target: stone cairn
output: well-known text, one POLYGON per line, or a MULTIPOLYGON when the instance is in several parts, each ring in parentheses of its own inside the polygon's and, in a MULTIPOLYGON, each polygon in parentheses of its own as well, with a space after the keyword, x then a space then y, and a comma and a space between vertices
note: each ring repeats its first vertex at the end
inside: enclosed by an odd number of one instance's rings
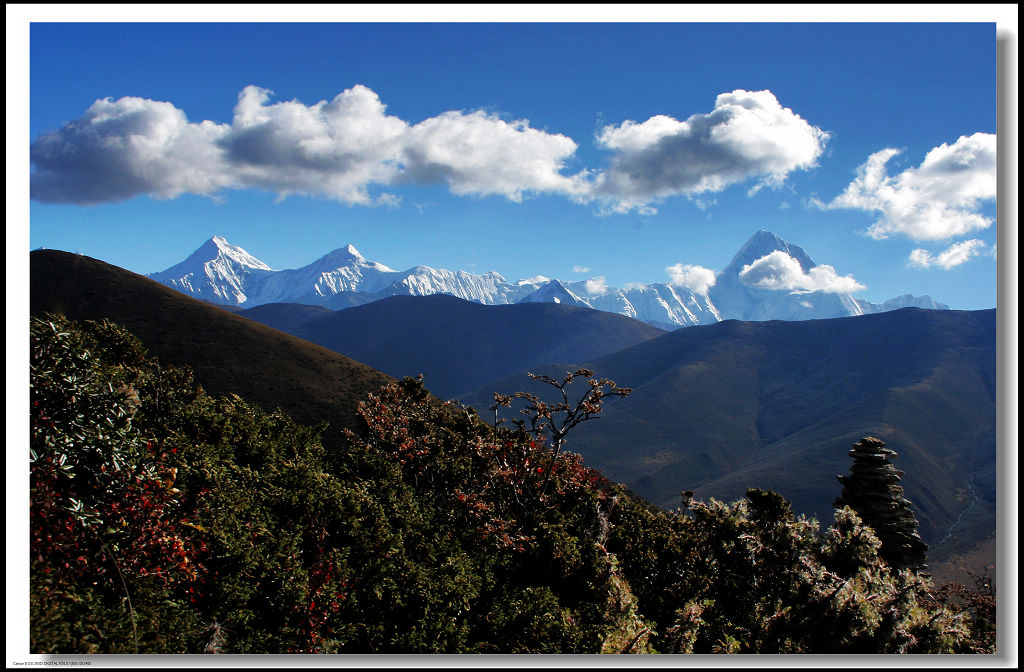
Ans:
POLYGON ((850 476, 836 476, 843 487, 841 496, 834 501, 834 508, 848 506, 856 511, 866 525, 870 526, 881 542, 880 555, 892 568, 922 570, 926 568, 926 551, 928 547, 921 539, 917 530, 919 523, 910 507, 911 502, 903 497, 903 488, 897 484, 901 479, 904 472, 897 470, 890 461, 898 453, 885 447, 885 443, 876 437, 866 437, 854 445, 849 455, 854 458, 850 476))

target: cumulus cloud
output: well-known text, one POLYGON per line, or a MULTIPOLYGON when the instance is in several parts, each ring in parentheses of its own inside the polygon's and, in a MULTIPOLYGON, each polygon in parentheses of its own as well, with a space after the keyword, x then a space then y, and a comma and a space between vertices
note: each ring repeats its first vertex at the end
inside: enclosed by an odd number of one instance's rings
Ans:
POLYGON ((913 250, 909 257, 908 264, 913 267, 925 269, 935 267, 949 270, 966 262, 982 253, 985 243, 979 239, 972 239, 955 243, 942 252, 934 256, 925 249, 918 248, 913 250))
POLYGON ((914 240, 942 240, 989 227, 993 220, 978 213, 982 202, 996 198, 996 135, 976 132, 970 136, 961 136, 953 145, 943 144, 929 151, 920 166, 908 169, 894 176, 887 175, 887 163, 901 151, 890 147, 876 152, 858 169, 856 179, 825 208, 850 208, 880 213, 879 219, 869 227, 868 234, 878 240, 898 233, 914 240))
POLYGON ((323 195, 348 203, 370 204, 371 198, 366 190, 370 184, 389 184, 398 171, 404 139, 409 126, 398 118, 386 115, 384 106, 374 92, 366 87, 358 85, 339 94, 331 102, 323 101, 309 107, 296 100, 269 104, 271 92, 254 86, 246 87, 239 96, 230 132, 221 142, 231 162, 230 168, 244 185, 274 191, 284 196, 292 193, 323 195))
POLYGON ((675 286, 686 289, 699 294, 706 294, 716 281, 715 271, 698 265, 688 265, 679 263, 665 268, 670 278, 670 283, 675 286))
POLYGON ((501 195, 513 201, 520 201, 524 192, 582 194, 586 187, 582 176, 566 177, 560 172, 578 147, 571 138, 530 128, 527 121, 508 122, 480 111, 470 113, 448 112, 421 122, 411 129, 403 149, 406 179, 421 183, 442 181, 448 184, 454 194, 501 195))
POLYGON ((713 110, 706 114, 694 114, 683 122, 662 114, 641 123, 630 121, 604 127, 597 135, 598 145, 612 152, 608 170, 596 176, 594 194, 612 201, 619 212, 634 209, 651 201, 675 195, 691 195, 721 191, 731 185, 757 178, 759 186, 779 186, 792 171, 814 167, 830 135, 813 126, 789 109, 783 107, 771 92, 735 90, 718 96, 713 110))
POLYGON ((31 159, 34 169, 31 180, 31 197, 45 202, 91 204, 121 200, 148 193, 159 198, 172 198, 184 193, 211 194, 221 189, 238 185, 219 142, 230 133, 230 127, 212 122, 190 123, 183 112, 169 103, 125 96, 117 101, 106 98, 94 102, 82 117, 65 125, 59 130, 43 135, 31 144, 31 159))
POLYGON ((831 265, 818 265, 806 271, 802 268, 798 260, 781 250, 776 250, 743 267, 739 275, 740 282, 749 286, 762 289, 783 290, 793 293, 820 291, 830 293, 847 293, 864 290, 865 286, 856 281, 852 276, 839 276, 831 265))
POLYGON ((394 205, 397 197, 389 193, 371 197, 369 187, 414 183, 444 183, 455 194, 500 195, 517 202, 527 193, 553 192, 578 197, 588 189, 584 173, 570 177, 561 173, 578 146, 568 137, 531 128, 526 121, 508 122, 484 112, 446 112, 413 125, 386 113, 386 107, 372 90, 359 84, 338 94, 333 100, 307 105, 298 101, 271 102, 271 92, 254 85, 239 93, 231 124, 189 123, 183 111, 169 103, 132 97, 98 100, 81 118, 37 139, 31 146, 32 197, 40 201, 86 204, 123 200, 143 193, 165 198, 187 193, 208 195, 225 188, 261 188, 286 196, 293 193, 326 196, 346 203, 394 205))
POLYGON ((792 171, 813 167, 829 136, 779 104, 772 92, 735 91, 719 95, 713 111, 680 121, 664 115, 605 127, 595 141, 611 154, 607 170, 568 172, 579 145, 570 137, 530 127, 528 120, 508 120, 483 111, 447 111, 414 124, 390 114, 376 93, 360 84, 310 106, 297 100, 272 102, 272 91, 249 85, 238 96, 231 123, 191 122, 171 103, 132 97, 98 100, 80 118, 36 139, 31 145, 32 197, 38 201, 87 204, 117 201, 144 194, 167 199, 186 193, 209 195, 224 189, 260 188, 283 197, 293 194, 324 196, 349 204, 394 205, 399 197, 382 190, 407 184, 443 184, 455 195, 500 196, 516 202, 532 194, 558 194, 581 203, 595 203, 599 212, 657 212, 651 203, 672 195, 690 196, 704 209, 715 199, 701 196, 753 178, 760 186, 781 184, 792 171))

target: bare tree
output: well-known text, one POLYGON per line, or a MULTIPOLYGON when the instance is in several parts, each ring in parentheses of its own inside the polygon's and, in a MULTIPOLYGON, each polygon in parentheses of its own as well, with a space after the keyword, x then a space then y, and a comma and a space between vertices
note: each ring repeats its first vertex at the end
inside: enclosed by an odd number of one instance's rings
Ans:
POLYGON ((495 427, 503 422, 499 417, 498 408, 511 406, 513 400, 523 400, 527 405, 518 412, 525 417, 513 419, 513 423, 522 431, 526 431, 537 440, 546 442, 552 448, 552 455, 546 471, 540 494, 544 494, 556 460, 566 441, 566 436, 571 429, 583 422, 599 418, 606 398, 626 397, 633 391, 629 388, 620 387, 607 378, 595 379, 593 370, 581 368, 558 379, 551 376, 527 373, 531 380, 544 383, 557 390, 561 400, 553 403, 545 402, 537 395, 526 392, 518 392, 512 395, 494 394, 495 403, 490 406, 495 415, 495 427), (578 377, 587 377, 587 389, 575 402, 570 402, 568 387, 578 377))

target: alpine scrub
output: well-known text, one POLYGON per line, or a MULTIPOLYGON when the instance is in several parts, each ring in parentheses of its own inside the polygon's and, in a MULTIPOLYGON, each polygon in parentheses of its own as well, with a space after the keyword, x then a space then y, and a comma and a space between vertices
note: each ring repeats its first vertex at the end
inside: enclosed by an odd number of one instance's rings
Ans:
POLYGON ((600 414, 604 403, 630 392, 583 369, 558 378, 533 377, 565 397, 552 405, 531 394, 497 395, 493 411, 513 400, 524 403, 517 422, 486 422, 471 408, 434 398, 417 378, 387 384, 358 405, 362 428, 326 443, 320 439, 328 424, 301 426, 280 411, 268 412, 236 396, 213 398, 196 385, 187 369, 162 367, 126 330, 108 322, 75 323, 52 314, 31 322, 31 651, 37 653, 650 653, 663 652, 896 653, 993 652, 995 632, 988 603, 966 588, 937 590, 917 571, 890 568, 880 556, 880 541, 850 508, 839 509, 828 530, 793 513, 781 495, 756 489, 734 504, 685 498, 683 509, 660 511, 584 465, 581 457, 567 450, 569 429, 600 414), (586 379, 586 392, 574 401, 565 390, 573 378, 586 379))

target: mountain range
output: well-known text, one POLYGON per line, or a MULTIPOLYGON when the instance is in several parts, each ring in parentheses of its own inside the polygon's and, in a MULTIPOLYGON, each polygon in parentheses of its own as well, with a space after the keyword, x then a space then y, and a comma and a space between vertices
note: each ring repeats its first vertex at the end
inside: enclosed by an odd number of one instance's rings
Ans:
MULTIPOLYGON (((818 320, 749 322, 731 321, 677 330, 603 357, 530 368, 531 372, 559 378, 580 365, 633 390, 628 398, 611 402, 598 422, 580 425, 566 446, 611 479, 628 484, 634 491, 662 507, 680 506, 680 491, 692 490, 702 499, 738 500, 750 486, 783 492, 796 510, 830 522, 839 476, 850 472, 850 446, 864 436, 878 436, 897 452, 896 467, 906 473, 901 484, 912 503, 926 542, 947 552, 958 544, 994 536, 996 472, 996 311, 944 311, 909 308, 872 315, 818 320)), ((463 400, 481 410, 492 404, 492 392, 508 394, 522 389, 543 396, 547 387, 529 381, 526 369, 463 396, 463 400)))
POLYGON ((127 327, 162 364, 191 367, 198 382, 213 395, 236 394, 270 412, 281 409, 303 424, 315 424, 327 420, 331 426, 325 434, 325 442, 339 438, 341 429, 357 429, 356 404, 366 394, 393 380, 388 375, 330 350, 247 319, 216 306, 189 297, 129 271, 86 256, 55 250, 36 250, 30 254, 30 314, 60 313, 73 320, 110 320, 127 327))
POLYGON ((238 314, 336 351, 395 377, 423 375, 430 391, 444 399, 454 398, 485 383, 533 366, 553 362, 598 358, 662 335, 666 332, 653 326, 624 316, 572 305, 536 302, 486 306, 447 295, 395 296, 339 311, 299 304, 266 304, 240 311, 238 314))
POLYGON ((444 397, 447 390, 485 413, 494 392, 539 391, 524 374, 528 371, 558 376, 582 364, 634 391, 628 398, 612 400, 599 421, 582 425, 570 435, 568 449, 583 455, 587 464, 662 507, 678 506, 680 490, 694 490, 700 498, 738 499, 746 487, 772 488, 792 501, 794 509, 828 522, 839 485, 835 475, 849 473, 849 445, 866 435, 879 436, 893 449, 932 559, 974 552, 976 571, 989 562, 995 532, 996 434, 996 312, 904 309, 851 317, 795 321, 724 321, 664 332, 617 314, 551 302, 487 306, 449 296, 393 296, 343 310, 305 304, 211 305, 139 275, 84 256, 43 249, 30 255, 31 313, 60 312, 74 319, 110 319, 129 327, 163 363, 192 366, 199 383, 214 394, 238 394, 269 410, 281 408, 303 423, 330 422, 324 443, 340 439, 340 428, 357 428, 355 404, 394 376, 426 373, 426 386, 444 397))
POLYGON ((624 315, 664 329, 715 323, 727 319, 756 320, 796 320, 829 318, 868 314, 908 307, 947 309, 929 296, 904 295, 876 305, 845 292, 770 289, 750 283, 743 271, 776 252, 789 256, 807 273, 817 266, 802 249, 767 231, 759 231, 751 237, 713 282, 690 288, 667 281, 618 289, 593 281, 564 281, 538 276, 509 283, 496 271, 479 274, 420 266, 401 271, 364 258, 351 244, 337 249, 299 269, 276 270, 217 235, 208 240, 184 261, 148 277, 191 296, 214 304, 247 308, 273 303, 291 303, 320 306, 335 310, 366 304, 395 295, 417 296, 445 294, 486 305, 529 303, 558 303, 624 315))

